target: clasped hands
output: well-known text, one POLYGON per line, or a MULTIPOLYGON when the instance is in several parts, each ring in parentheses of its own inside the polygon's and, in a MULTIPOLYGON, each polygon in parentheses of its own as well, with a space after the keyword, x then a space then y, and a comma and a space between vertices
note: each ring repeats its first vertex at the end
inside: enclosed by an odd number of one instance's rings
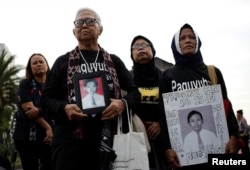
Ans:
MULTIPOLYGON (((125 108, 124 104, 121 99, 110 99, 110 103, 108 107, 102 112, 102 120, 108 120, 116 118, 121 115, 125 108)), ((70 121, 80 121, 89 116, 83 112, 76 104, 66 104, 65 108, 65 112, 67 116, 70 121)))

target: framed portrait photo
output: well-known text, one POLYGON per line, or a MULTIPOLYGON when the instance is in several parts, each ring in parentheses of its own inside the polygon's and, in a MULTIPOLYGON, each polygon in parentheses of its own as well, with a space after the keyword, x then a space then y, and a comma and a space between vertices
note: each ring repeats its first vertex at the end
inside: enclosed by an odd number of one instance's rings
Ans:
POLYGON ((73 83, 75 92, 76 100, 76 104, 82 109, 83 113, 90 114, 95 114, 103 111, 110 103, 110 99, 107 82, 104 73, 96 73, 86 74, 76 73, 73 78, 73 83))

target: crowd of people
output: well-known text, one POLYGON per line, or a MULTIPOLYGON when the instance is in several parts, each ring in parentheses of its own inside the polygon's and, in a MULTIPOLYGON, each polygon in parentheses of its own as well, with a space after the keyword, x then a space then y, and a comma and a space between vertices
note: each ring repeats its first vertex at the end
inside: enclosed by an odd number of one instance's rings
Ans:
MULTIPOLYGON (((201 39, 191 25, 185 24, 174 34, 171 46, 175 63, 163 71, 158 68, 155 62, 156 52, 154 45, 148 38, 142 35, 135 36, 132 40, 130 49, 133 65, 131 70, 127 69, 120 57, 105 50, 98 41, 103 31, 103 26, 99 14, 91 8, 80 8, 76 14, 74 23, 73 34, 78 44, 57 58, 50 69, 46 59, 41 53, 35 53, 30 56, 26 68, 25 78, 20 82, 17 94, 17 100, 16 125, 13 137, 16 148, 20 156, 23 170, 59 170, 80 169, 105 170, 111 170, 111 165, 116 155, 112 148, 113 136, 116 132, 117 116, 125 117, 126 102, 130 109, 140 117, 145 126, 150 143, 151 150, 148 154, 150 170, 184 169, 207 168, 208 162, 186 166, 182 166, 176 151, 171 145, 171 137, 166 119, 165 108, 162 94, 211 85, 211 81, 208 74, 207 66, 203 60, 201 50, 201 39), (86 78, 82 87, 88 94, 81 99, 82 106, 77 105, 76 88, 73 79, 78 74, 84 74, 86 78), (106 83, 102 84, 102 88, 107 89, 110 102, 106 105, 104 98, 104 93, 100 94, 96 93, 99 87, 97 80, 92 76, 88 78, 93 72, 104 75, 106 83), (91 114, 85 114, 84 109, 105 105, 102 110, 91 109, 91 114), (193 87, 184 85, 205 81, 209 83, 199 83, 193 87), (121 90, 126 91, 125 95, 121 95, 121 90)), ((249 154, 248 140, 249 136, 248 126, 242 110, 237 111, 237 119, 233 109, 233 105, 228 97, 226 85, 222 74, 219 68, 215 67, 216 74, 221 88, 226 115, 229 138, 225 147, 225 154, 239 153, 239 139, 243 140, 242 154, 249 154)), ((202 127, 203 121, 203 116, 199 111, 193 110, 188 115, 187 121, 193 131, 188 134, 184 140, 183 148, 201 151, 209 144, 216 148, 216 134, 202 127)), ((123 128, 124 132, 128 131, 128 127, 123 128)))

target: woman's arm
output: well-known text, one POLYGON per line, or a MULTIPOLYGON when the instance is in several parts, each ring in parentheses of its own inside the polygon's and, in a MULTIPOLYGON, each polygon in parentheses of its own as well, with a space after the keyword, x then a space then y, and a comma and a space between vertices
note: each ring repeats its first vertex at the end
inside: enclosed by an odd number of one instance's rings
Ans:
POLYGON ((47 144, 51 145, 53 135, 53 131, 51 126, 43 117, 39 117, 35 119, 36 122, 43 127, 46 131, 46 135, 44 139, 44 142, 47 144))
POLYGON ((51 144, 51 142, 53 135, 52 127, 50 125, 40 114, 40 109, 35 106, 34 106, 33 102, 26 102, 21 105, 21 106, 23 110, 24 110, 27 117, 34 120, 42 127, 46 130, 46 135, 44 139, 44 142, 48 144, 51 144))

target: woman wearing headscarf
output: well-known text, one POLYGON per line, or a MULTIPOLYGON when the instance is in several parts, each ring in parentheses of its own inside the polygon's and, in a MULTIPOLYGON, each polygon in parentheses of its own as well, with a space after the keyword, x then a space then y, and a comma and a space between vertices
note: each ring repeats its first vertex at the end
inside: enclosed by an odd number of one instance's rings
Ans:
POLYGON ((159 132, 160 134, 161 128, 159 122, 159 78, 161 74, 161 70, 155 66, 155 56, 156 52, 154 47, 151 41, 147 38, 141 35, 137 35, 132 41, 131 46, 131 56, 133 63, 132 72, 133 79, 138 89, 141 94, 141 100, 139 106, 138 104, 138 109, 137 114, 142 120, 146 128, 147 134, 150 142, 151 150, 148 155, 149 157, 149 162, 150 168, 155 169, 162 169, 167 167, 164 163, 164 153, 160 147, 159 132))
MULTIPOLYGON (((181 166, 179 160, 175 151, 171 146, 169 134, 167 129, 167 125, 163 102, 162 98, 162 94, 165 93, 185 90, 190 89, 197 88, 208 85, 212 85, 209 76, 207 66, 203 61, 202 55, 200 50, 201 46, 201 41, 198 35, 189 24, 184 24, 177 32, 173 37, 171 46, 173 54, 175 61, 175 65, 171 68, 165 71, 162 75, 159 88, 160 92, 160 111, 162 118, 162 133, 164 141, 163 144, 168 163, 172 168, 180 168, 181 166), (200 83, 205 81, 209 83, 200 83)), ((217 75, 218 82, 221 86, 222 93, 226 114, 229 136, 229 140, 226 145, 225 153, 237 153, 237 145, 238 127, 236 119, 230 100, 228 99, 226 86, 221 71, 215 66, 216 77, 217 75)), ((200 164, 183 167, 183 169, 189 169, 197 167, 206 167, 207 163, 203 163, 205 164, 200 164)))

